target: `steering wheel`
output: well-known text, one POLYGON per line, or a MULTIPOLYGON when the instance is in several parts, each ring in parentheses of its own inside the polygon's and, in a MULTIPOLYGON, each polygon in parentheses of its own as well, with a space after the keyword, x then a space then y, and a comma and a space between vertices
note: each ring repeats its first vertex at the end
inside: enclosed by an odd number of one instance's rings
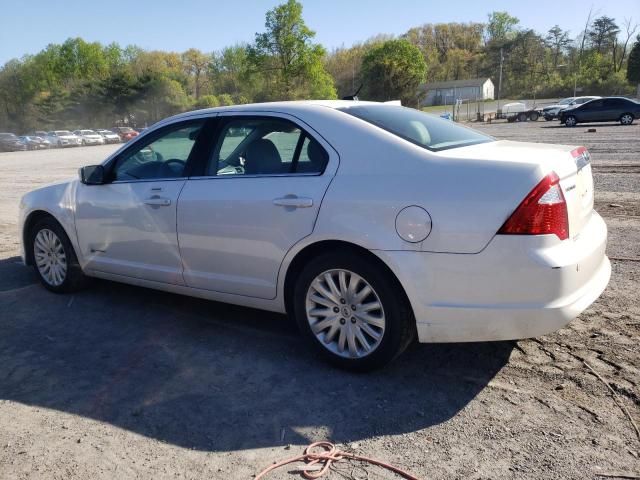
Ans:
POLYGON ((184 170, 186 163, 184 160, 176 159, 170 159, 163 162, 163 166, 175 174, 181 174, 184 170))

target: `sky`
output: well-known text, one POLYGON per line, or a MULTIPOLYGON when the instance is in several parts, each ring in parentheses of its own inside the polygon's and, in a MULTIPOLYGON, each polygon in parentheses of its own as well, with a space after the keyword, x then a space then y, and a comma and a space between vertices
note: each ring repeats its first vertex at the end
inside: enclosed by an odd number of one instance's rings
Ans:
MULTIPOLYGON (((70 36, 107 44, 115 41, 123 46, 133 44, 143 48, 180 52, 193 47, 209 53, 233 44, 253 41, 256 32, 264 31, 264 17, 266 11, 284 0, 131 0, 114 1, 60 0, 0 0, 0 65, 13 58, 36 53, 51 43, 61 43, 70 36)), ((380 33, 399 35, 411 28, 425 23, 486 21, 489 11, 505 10, 520 19, 522 26, 545 32, 557 23, 576 37, 582 30, 591 5, 597 15, 607 15, 616 19, 621 26, 625 17, 640 23, 640 0, 405 0, 299 0, 304 5, 303 15, 307 25, 317 32, 316 40, 330 50, 336 47, 349 46, 380 33)))

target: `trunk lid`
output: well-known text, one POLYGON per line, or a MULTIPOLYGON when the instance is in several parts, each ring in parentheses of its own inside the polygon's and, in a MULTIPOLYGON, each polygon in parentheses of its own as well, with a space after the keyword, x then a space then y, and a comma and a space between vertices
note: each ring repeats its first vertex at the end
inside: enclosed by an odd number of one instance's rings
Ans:
MULTIPOLYGON (((438 156, 480 161, 501 162, 538 166, 541 172, 540 178, 553 171, 558 175, 567 206, 569 222, 569 236, 573 239, 578 235, 589 219, 593 210, 594 200, 594 190, 589 152, 584 147, 509 141, 504 140, 437 152, 438 156)), ((513 210, 519 205, 515 204, 513 210)))

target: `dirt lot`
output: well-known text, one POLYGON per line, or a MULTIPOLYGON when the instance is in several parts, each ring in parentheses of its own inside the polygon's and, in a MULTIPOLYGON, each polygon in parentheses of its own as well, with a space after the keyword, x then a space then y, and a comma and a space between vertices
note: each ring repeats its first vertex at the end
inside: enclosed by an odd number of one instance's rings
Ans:
MULTIPOLYGON (((19 264, 16 218, 19 195, 46 182, 74 175, 78 166, 101 160, 114 147, 88 147, 74 150, 0 154, 0 479, 250 478, 264 466, 298 452, 308 443, 326 438, 351 451, 389 461, 427 479, 530 479, 599 478, 599 474, 640 474, 640 443, 630 422, 603 383, 582 364, 583 358, 609 382, 627 411, 640 424, 640 166, 640 126, 597 125, 597 133, 586 133, 586 127, 558 128, 556 122, 528 124, 492 124, 478 128, 499 138, 585 145, 592 151, 597 193, 597 207, 610 227, 609 255, 614 258, 612 281, 603 296, 569 327, 540 339, 513 342, 443 345, 416 345, 388 369, 364 376, 339 372, 319 362, 301 341, 293 325, 282 316, 105 282, 74 296, 55 296, 37 285, 33 273, 19 264)), ((375 467, 344 465, 331 478, 392 478, 375 467)), ((285 469, 270 478, 294 478, 285 469)))

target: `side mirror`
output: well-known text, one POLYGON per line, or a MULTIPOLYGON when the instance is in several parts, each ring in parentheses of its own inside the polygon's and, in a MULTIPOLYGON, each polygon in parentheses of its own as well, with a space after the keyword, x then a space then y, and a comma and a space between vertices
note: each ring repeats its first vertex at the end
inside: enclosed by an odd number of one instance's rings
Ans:
POLYGON ((100 185, 106 183, 105 170, 103 165, 93 165, 79 168, 79 174, 80 180, 83 184, 90 185, 100 185))

